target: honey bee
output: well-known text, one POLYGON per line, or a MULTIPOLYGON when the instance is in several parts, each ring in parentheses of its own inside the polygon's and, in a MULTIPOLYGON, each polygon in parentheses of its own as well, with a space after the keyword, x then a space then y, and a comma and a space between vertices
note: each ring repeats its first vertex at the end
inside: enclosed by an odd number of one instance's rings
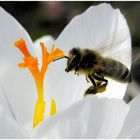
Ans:
POLYGON ((126 83, 131 82, 132 78, 131 77, 131 73, 127 67, 125 65, 118 61, 113 59, 101 56, 97 51, 95 51, 88 49, 72 48, 69 53, 67 58, 67 56, 64 57, 68 59, 67 62, 67 66, 65 70, 67 73, 71 71, 75 71, 73 72, 78 75, 80 74, 84 74, 88 82, 90 81, 92 84, 92 86, 91 86, 85 91, 84 96, 90 94, 94 94, 104 92, 108 83, 108 80, 104 78, 107 77, 108 77, 118 81, 126 83))

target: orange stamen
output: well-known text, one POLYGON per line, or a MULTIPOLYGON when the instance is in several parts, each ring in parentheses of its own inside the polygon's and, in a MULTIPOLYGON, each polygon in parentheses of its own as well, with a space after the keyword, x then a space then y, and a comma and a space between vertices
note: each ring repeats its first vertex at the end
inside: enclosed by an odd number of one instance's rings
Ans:
POLYGON ((42 62, 41 73, 44 78, 44 76, 48 66, 48 61, 49 53, 47 52, 47 48, 45 48, 44 43, 40 43, 40 46, 42 50, 42 62))
MULTIPOLYGON (((25 41, 23 39, 19 39, 16 43, 15 41, 15 45, 23 54, 24 55, 23 62, 18 65, 21 68, 28 68, 28 69, 31 73, 35 81, 36 86, 38 95, 38 100, 37 100, 35 109, 33 123, 33 127, 37 126, 44 118, 45 107, 44 94, 44 90, 43 83, 45 74, 49 64, 54 60, 60 57, 63 57, 64 55, 64 53, 59 49, 54 49, 54 44, 52 47, 50 54, 48 52, 44 45, 44 43, 40 43, 40 44, 42 51, 42 63, 41 70, 39 70, 38 66, 38 62, 37 58, 33 57, 29 52, 26 45, 25 41)), ((53 115, 56 113, 56 107, 54 99, 52 102, 51 100, 51 111, 53 115)))
POLYGON ((31 56, 28 50, 24 40, 22 38, 20 39, 19 40, 15 42, 15 46, 22 52, 24 56, 28 57, 31 56))
POLYGON ((48 65, 50 63, 57 58, 63 57, 64 56, 64 52, 57 48, 55 48, 55 44, 53 44, 49 57, 48 61, 48 65))

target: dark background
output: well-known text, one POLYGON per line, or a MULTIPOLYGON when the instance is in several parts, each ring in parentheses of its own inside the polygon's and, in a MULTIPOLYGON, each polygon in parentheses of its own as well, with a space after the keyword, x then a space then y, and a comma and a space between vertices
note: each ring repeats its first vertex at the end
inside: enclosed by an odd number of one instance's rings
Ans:
MULTIPOLYGON (((0 2, 0 6, 1 6, 18 20, 28 32, 33 40, 34 40, 42 36, 47 34, 51 34, 53 37, 57 38, 58 36, 64 28, 74 16, 79 14, 84 11, 90 6, 92 5, 96 5, 104 2, 85 2, 81 1, 77 2, 51 1, 39 1, 25 2, 21 1, 15 2, 11 2, 5 1, 7 2, 0 2)), ((140 85, 140 60, 139 56, 140 52, 140 2, 106 2, 111 4, 114 8, 119 8, 126 19, 128 23, 130 30, 132 38, 132 49, 133 55, 132 53, 133 58, 132 63, 132 73, 134 81, 139 85, 140 85)), ((125 99, 127 101, 131 100, 135 95, 133 95, 132 91, 128 90, 125 99)))

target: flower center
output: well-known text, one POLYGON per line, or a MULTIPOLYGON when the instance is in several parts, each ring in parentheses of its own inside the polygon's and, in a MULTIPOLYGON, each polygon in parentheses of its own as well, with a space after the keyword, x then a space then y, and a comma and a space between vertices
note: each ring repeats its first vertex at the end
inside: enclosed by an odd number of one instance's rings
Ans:
MULTIPOLYGON (((57 48, 55 48, 55 44, 52 45, 52 48, 50 53, 49 54, 46 47, 45 49, 44 43, 42 43, 41 41, 40 46, 42 50, 42 65, 40 70, 38 67, 38 59, 32 56, 28 50, 25 42, 22 38, 15 42, 15 45, 22 53, 24 55, 23 62, 17 65, 21 68, 28 68, 28 69, 31 73, 35 81, 37 91, 38 95, 38 98, 36 102, 36 105, 34 113, 33 124, 33 128, 37 126, 42 120, 43 122, 45 109, 44 93, 44 89, 43 85, 44 81, 44 77, 49 64, 56 59, 64 56, 64 52, 57 48)), ((52 115, 56 114, 56 107, 55 100, 53 99, 51 99, 51 103, 50 116, 54 116, 52 115)))

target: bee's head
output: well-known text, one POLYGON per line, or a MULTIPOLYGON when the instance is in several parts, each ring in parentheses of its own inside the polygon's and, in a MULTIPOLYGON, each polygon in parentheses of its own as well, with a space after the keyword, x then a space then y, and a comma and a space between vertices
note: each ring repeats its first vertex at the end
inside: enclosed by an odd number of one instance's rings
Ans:
POLYGON ((74 70, 78 65, 81 59, 81 53, 79 48, 74 48, 72 49, 71 49, 68 56, 69 58, 67 61, 67 68, 64 70, 67 72, 74 70))

